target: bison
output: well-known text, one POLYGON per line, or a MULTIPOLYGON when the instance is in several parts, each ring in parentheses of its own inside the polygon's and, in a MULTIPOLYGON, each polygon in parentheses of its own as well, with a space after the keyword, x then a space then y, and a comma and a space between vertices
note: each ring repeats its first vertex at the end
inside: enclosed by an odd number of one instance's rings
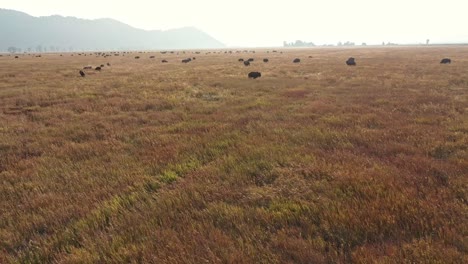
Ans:
POLYGON ((298 58, 297 58, 293 60, 293 63, 300 63, 300 59, 298 58))
POLYGON ((261 77, 261 73, 259 72, 251 72, 248 74, 248 78, 251 78, 255 79, 261 77))
POLYGON ((188 59, 184 59, 183 58, 182 63, 187 63, 191 61, 193 59, 190 58, 186 58, 188 59))
POLYGON ((97 71, 101 71, 101 67, 96 67, 95 70, 97 71))
POLYGON ((85 73, 81 70, 79 72, 81 76, 81 77, 85 77, 85 73))
POLYGON ((248 60, 249 62, 253 62, 254 60, 254 58, 249 58, 248 60))
POLYGON ((245 60, 241 58, 237 60, 240 62, 243 62, 245 60))
POLYGON ((88 69, 92 69, 92 66, 86 66, 83 68, 84 70, 88 69))
POLYGON ((250 66, 250 62, 247 60, 243 62, 245 66, 250 66))
POLYGON ((445 58, 441 60, 440 64, 451 64, 451 59, 447 58, 445 58))
POLYGON ((164 59, 160 62, 164 63, 168 63, 168 61, 164 59))
POLYGON ((351 57, 346 61, 346 64, 349 66, 356 66, 355 58, 351 57))
POLYGON ((264 59, 263 60, 264 63, 268 63, 269 61, 270 60, 266 58, 264 59))

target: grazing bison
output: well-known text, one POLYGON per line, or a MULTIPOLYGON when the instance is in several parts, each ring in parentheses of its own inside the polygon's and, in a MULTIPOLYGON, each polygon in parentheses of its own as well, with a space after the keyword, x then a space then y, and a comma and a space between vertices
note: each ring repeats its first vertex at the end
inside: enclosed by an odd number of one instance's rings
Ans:
POLYGON ((451 59, 447 58, 445 58, 441 60, 440 64, 451 64, 451 59))
POLYGON ((168 63, 168 61, 164 59, 160 62, 164 63, 168 63))
POLYGON ((153 59, 155 58, 155 56, 151 56, 148 58, 153 59))
POLYGON ((92 69, 92 66, 86 66, 82 69, 86 69, 84 70, 88 69, 92 69))
POLYGON ((254 58, 249 58, 248 60, 249 62, 253 62, 254 60, 254 58))
POLYGON ((184 59, 183 58, 182 63, 187 63, 191 61, 193 59, 190 58, 186 58, 188 59, 184 59))
POLYGON ((293 60, 293 63, 300 63, 300 59, 298 58, 297 58, 293 60))
POLYGON ((107 63, 107 66, 111 66, 111 64, 109 63, 107 63))
POLYGON ((106 66, 103 64, 100 65, 101 69, 102 68, 106 66))
POLYGON ((245 66, 250 66, 250 62, 248 60, 243 62, 245 66))
POLYGON ((264 63, 268 63, 269 61, 270 60, 266 58, 264 59, 263 60, 264 63))
POLYGON ((255 79, 261 77, 261 73, 259 72, 251 72, 248 74, 248 78, 251 78, 255 79))
POLYGON ((96 67, 95 70, 97 71, 101 71, 101 67, 96 67))
POLYGON ((81 77, 85 77, 85 73, 81 70, 79 72, 81 76, 81 77))
POLYGON ((346 61, 346 64, 349 66, 356 66, 355 58, 351 57, 346 61))
POLYGON ((140 59, 140 57, 138 56, 136 56, 135 59, 140 59))
POLYGON ((243 62, 245 60, 241 58, 237 60, 240 62, 243 62))

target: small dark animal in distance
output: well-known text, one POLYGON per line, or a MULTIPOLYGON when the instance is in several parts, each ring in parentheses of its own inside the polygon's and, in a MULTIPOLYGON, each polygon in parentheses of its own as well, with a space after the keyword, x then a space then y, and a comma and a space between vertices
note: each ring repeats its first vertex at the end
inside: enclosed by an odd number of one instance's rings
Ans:
POLYGON ((101 71, 101 67, 96 67, 95 70, 97 71, 101 71))
POLYGON ((92 69, 92 66, 86 66, 82 69, 86 69, 84 70, 88 69, 92 69))
POLYGON ((164 59, 160 62, 164 63, 168 63, 168 61, 164 59))
POLYGON ((193 59, 190 58, 186 58, 188 59, 184 59, 183 58, 182 63, 187 63, 191 61, 193 59))
POLYGON ((20 58, 17 56, 15 56, 15 59, 20 58))
POLYGON ((297 58, 293 60, 293 63, 298 63, 301 61, 299 60, 301 59, 297 58))
POLYGON ((109 63, 107 63, 107 66, 111 66, 111 64, 109 63))
POLYGON ((81 70, 79 72, 81 76, 81 77, 85 77, 85 73, 81 70))
POLYGON ((351 57, 346 61, 346 64, 349 66, 356 66, 355 58, 351 57))
POLYGON ((451 64, 451 59, 447 58, 445 58, 441 60, 440 64, 451 64))
POLYGON ((240 62, 243 62, 245 60, 241 58, 237 60, 240 62))
POLYGON ((269 59, 265 58, 266 59, 263 59, 264 64, 265 63, 269 62, 269 59))
POLYGON ((249 62, 253 62, 254 60, 254 58, 249 58, 248 60, 249 62))
POLYGON ((138 56, 136 56, 135 59, 140 59, 140 57, 138 56))
POLYGON ((251 72, 248 74, 248 78, 251 78, 255 79, 261 77, 261 73, 259 72, 251 72))
POLYGON ((250 62, 248 60, 243 62, 245 66, 250 66, 250 62))
POLYGON ((155 58, 155 56, 151 56, 148 58, 153 59, 155 58))
POLYGON ((106 65, 103 64, 101 64, 100 67, 102 68, 106 65))
POLYGON ((196 57, 191 58, 194 60, 196 60, 196 57))

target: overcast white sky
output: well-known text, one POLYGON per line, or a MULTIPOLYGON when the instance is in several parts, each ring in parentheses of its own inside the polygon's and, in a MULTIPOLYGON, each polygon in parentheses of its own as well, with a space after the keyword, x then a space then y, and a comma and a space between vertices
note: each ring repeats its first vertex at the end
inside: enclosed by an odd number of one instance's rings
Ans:
POLYGON ((229 46, 280 46, 284 40, 292 41, 299 39, 320 44, 350 41, 358 43, 364 42, 379 44, 383 42, 412 43, 423 43, 427 38, 434 42, 468 42, 468 0, 297 0, 169 0, 165 1, 151 0, 134 0, 130 1, 106 0, 0 0, 0 8, 12 9, 24 12, 34 16, 62 15, 89 19, 104 18, 112 18, 138 28, 149 29, 168 29, 186 26, 197 27, 229 46))

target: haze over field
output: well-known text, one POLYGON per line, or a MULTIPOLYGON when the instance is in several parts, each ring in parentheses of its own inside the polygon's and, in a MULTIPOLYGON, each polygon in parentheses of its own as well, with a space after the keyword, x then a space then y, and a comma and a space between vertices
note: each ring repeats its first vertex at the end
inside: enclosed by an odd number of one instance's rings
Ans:
POLYGON ((418 0, 410 1, 401 0, 387 1, 357 0, 353 1, 341 0, 319 1, 298 0, 282 1, 250 1, 246 0, 230 1, 214 1, 210 0, 190 1, 183 0, 163 1, 135 0, 130 2, 105 0, 97 1, 90 0, 74 1, 46 0, 42 1, 22 0, 4 0, 0 7, 22 11, 35 16, 47 16, 56 14, 89 19, 110 18, 118 20, 135 27, 150 30, 163 30, 191 26, 202 30, 228 46, 279 46, 284 41, 293 41, 299 39, 321 44, 350 41, 358 43, 379 44, 383 42, 404 43, 424 43, 428 38, 433 43, 453 43, 468 42, 468 34, 465 27, 468 23, 468 17, 464 14, 468 4, 463 0, 429 1, 418 0))

